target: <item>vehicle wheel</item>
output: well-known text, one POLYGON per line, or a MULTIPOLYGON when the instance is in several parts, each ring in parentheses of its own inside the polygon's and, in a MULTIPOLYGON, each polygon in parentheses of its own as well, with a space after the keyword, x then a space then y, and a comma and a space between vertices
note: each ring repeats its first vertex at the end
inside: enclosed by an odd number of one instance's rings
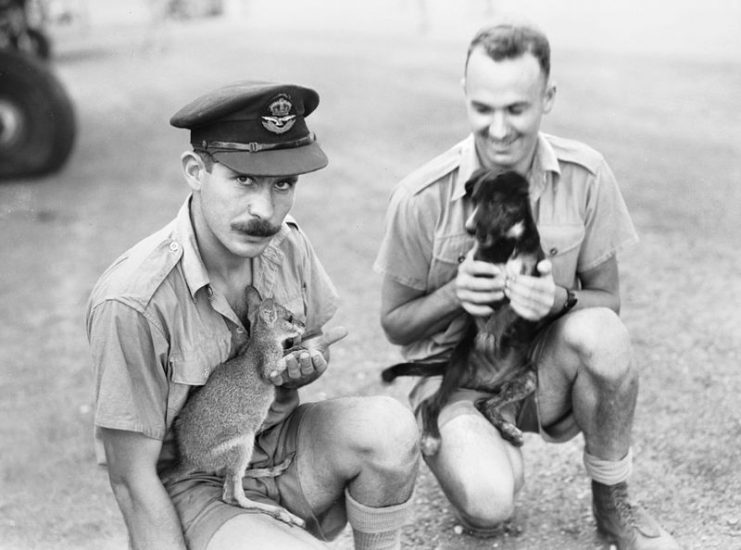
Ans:
POLYGON ((72 149, 76 132, 76 125, 73 107, 64 87, 46 64, 27 54, 9 51, 0 51, 0 178, 4 178, 46 174, 59 169, 67 159, 72 149))

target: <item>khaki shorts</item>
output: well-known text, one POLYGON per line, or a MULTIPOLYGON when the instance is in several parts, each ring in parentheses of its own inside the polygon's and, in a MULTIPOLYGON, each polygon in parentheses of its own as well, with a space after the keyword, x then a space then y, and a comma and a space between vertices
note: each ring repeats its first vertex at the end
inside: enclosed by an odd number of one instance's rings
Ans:
MULTIPOLYGON (((250 468, 270 468, 290 462, 286 470, 276 477, 252 478, 244 477, 243 484, 247 498, 263 502, 280 505, 306 521, 306 530, 321 540, 330 540, 339 535, 346 523, 344 499, 339 500, 328 510, 316 515, 309 505, 301 487, 300 474, 296 458, 302 427, 302 418, 313 405, 309 403, 298 407, 283 422, 264 431, 257 437, 250 468)), ((195 473, 190 476, 165 485, 180 517, 189 550, 205 550, 214 533, 227 521, 240 514, 260 514, 221 501, 224 482, 223 477, 201 473, 195 473)))
MULTIPOLYGON (((544 440, 551 442, 562 442, 570 440, 577 435, 580 431, 570 410, 559 419, 546 427, 541 426, 538 402, 538 395, 543 389, 539 384, 536 391, 516 406, 504 410, 503 414, 514 422, 518 428, 525 432, 539 433, 544 440)), ((489 398, 492 394, 475 390, 461 388, 453 392, 448 402, 442 409, 438 418, 438 425, 441 429, 447 423, 456 417, 462 415, 476 415, 483 416, 475 406, 475 402, 482 398, 489 398)), ((436 392, 442 382, 442 376, 423 377, 413 388, 409 394, 409 398, 412 410, 417 411, 417 407, 422 401, 436 392)), ((541 362, 544 348, 552 341, 554 322, 538 334, 534 343, 531 358, 534 364, 538 366, 538 370, 548 367, 541 362)), ((417 414, 418 426, 422 427, 421 416, 417 414)))

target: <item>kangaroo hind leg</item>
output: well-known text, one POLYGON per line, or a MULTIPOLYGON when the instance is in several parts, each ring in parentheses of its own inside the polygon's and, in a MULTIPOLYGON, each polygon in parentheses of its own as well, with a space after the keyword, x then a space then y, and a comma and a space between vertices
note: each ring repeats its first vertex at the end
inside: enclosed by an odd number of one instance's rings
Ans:
POLYGON ((258 511, 269 515, 289 525, 302 527, 306 524, 302 519, 279 506, 252 500, 245 495, 243 484, 243 479, 251 457, 254 444, 253 437, 242 437, 228 448, 223 450, 227 461, 223 495, 223 501, 232 504, 236 504, 245 509, 258 511))

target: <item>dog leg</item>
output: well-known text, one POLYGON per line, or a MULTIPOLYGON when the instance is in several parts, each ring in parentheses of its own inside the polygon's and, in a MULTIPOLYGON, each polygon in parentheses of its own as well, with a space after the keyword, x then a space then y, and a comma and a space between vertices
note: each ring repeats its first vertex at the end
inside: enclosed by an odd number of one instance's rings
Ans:
POLYGON ((429 397, 420 404, 419 409, 422 416, 422 432, 420 440, 420 449, 423 455, 428 456, 432 456, 438 453, 441 443, 441 439, 437 422, 438 416, 438 412, 433 405, 432 401, 429 397))
POLYGON ((534 371, 527 371, 519 377, 503 385, 499 393, 487 399, 480 399, 475 404, 477 408, 500 432, 504 439, 519 447, 524 443, 524 433, 502 415, 501 410, 505 405, 521 401, 535 391, 537 384, 537 379, 534 371))

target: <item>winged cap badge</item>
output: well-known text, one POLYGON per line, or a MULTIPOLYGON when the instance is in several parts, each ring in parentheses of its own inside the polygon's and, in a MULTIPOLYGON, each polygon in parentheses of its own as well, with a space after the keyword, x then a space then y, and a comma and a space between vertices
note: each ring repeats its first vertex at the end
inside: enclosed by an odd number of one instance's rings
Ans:
POLYGON ((293 106, 286 95, 281 94, 268 106, 271 116, 265 115, 261 117, 262 125, 269 131, 278 134, 282 134, 290 130, 294 125, 296 118, 296 114, 290 114, 293 106))

